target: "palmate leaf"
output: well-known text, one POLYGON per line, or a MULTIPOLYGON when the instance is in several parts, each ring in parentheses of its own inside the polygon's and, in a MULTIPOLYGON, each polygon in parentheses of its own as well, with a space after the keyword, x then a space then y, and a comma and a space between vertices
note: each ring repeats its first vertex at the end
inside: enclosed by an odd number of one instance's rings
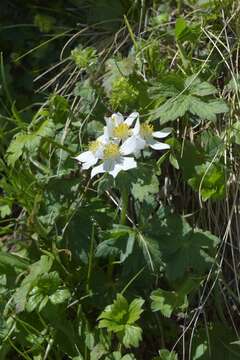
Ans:
POLYGON ((212 95, 217 93, 217 89, 211 84, 205 81, 201 82, 202 81, 198 78, 195 78, 195 76, 191 77, 190 77, 185 81, 185 85, 186 87, 190 86, 190 91, 192 95, 201 96, 199 97, 205 96, 212 95))
POLYGON ((140 178, 135 182, 132 183, 132 185, 131 192, 134 198, 135 199, 141 202, 145 201, 148 202, 152 202, 153 200, 152 201, 153 196, 159 192, 159 184, 157 176, 149 174, 149 181, 147 182, 140 178))
POLYGON ((80 259, 85 265, 88 261, 88 257, 90 252, 90 247, 93 225, 93 219, 97 222, 100 228, 105 228, 111 224, 111 219, 109 215, 109 209, 99 198, 95 198, 85 206, 79 208, 71 219, 70 224, 67 229, 62 240, 62 246, 67 248, 71 251, 74 261, 79 262, 80 259), (104 216, 102 215, 104 210, 104 216))
POLYGON ((201 99, 194 96, 189 95, 189 109, 188 107, 189 112, 193 114, 193 115, 197 115, 200 119, 214 121, 216 121, 216 115, 222 113, 228 112, 228 108, 225 102, 221 99, 208 101, 209 102, 202 101, 201 99))
POLYGON ((201 165, 195 166, 195 175, 188 180, 188 183, 194 190, 199 191, 204 202, 210 198, 213 199, 220 199, 224 198, 226 191, 226 171, 223 165, 219 164, 212 164, 207 162, 201 165))
POLYGON ((228 112, 228 107, 224 101, 225 100, 213 98, 211 99, 208 97, 217 93, 217 89, 211 84, 205 81, 202 82, 199 78, 194 75, 180 81, 179 76, 176 75, 175 85, 174 82, 174 77, 172 74, 169 81, 169 77, 163 78, 161 83, 152 87, 152 98, 158 103, 160 98, 165 99, 165 102, 154 110, 151 116, 151 121, 160 118, 162 124, 163 124, 169 121, 173 121, 180 117, 184 116, 186 113, 190 113, 202 120, 206 120, 215 121, 217 114, 228 112))
POLYGON ((193 271, 199 274, 203 273, 210 268, 214 261, 214 259, 205 251, 214 248, 218 242, 218 239, 208 231, 204 232, 200 230, 201 231, 192 231, 192 229, 189 233, 179 239, 179 246, 174 249, 174 253, 166 257, 167 266, 166 267, 167 276, 171 279, 175 279, 183 276, 185 271, 193 271))
POLYGON ((152 220, 152 227, 146 230, 152 238, 158 240, 159 248, 162 254, 162 259, 164 262, 167 276, 171 281, 182 277, 187 272, 192 272, 196 274, 202 274, 211 267, 214 261, 212 256, 219 241, 219 239, 208 231, 203 231, 199 229, 193 229, 182 216, 170 214, 165 210, 161 209, 152 220))
POLYGON ((200 281, 201 283, 201 278, 189 278, 183 281, 175 290, 171 291, 160 289, 155 290, 152 292, 150 297, 152 301, 151 308, 153 312, 159 311, 166 317, 170 317, 173 312, 177 312, 182 311, 188 307, 188 295, 192 292, 199 289, 200 281))
POLYGON ((132 254, 135 241, 135 237, 136 235, 133 229, 126 226, 118 225, 114 225, 113 229, 105 233, 106 240, 102 241, 97 247, 96 252, 96 257, 120 256, 119 257, 120 262, 124 262, 128 256, 132 254))
POLYGON ((157 268, 161 267, 162 265, 162 256, 158 241, 157 240, 142 233, 138 233, 138 238, 137 236, 138 241, 138 245, 142 253, 144 259, 148 266, 151 271, 153 271, 157 268))
POLYGON ((70 296, 70 292, 68 289, 60 287, 60 279, 59 274, 55 271, 51 272, 42 274, 35 280, 35 285, 30 291, 26 306, 26 310, 31 313, 37 307, 39 312, 46 306, 49 300, 53 305, 61 304, 66 301, 70 296))
POLYGON ((45 255, 42 255, 40 259, 40 260, 29 266, 29 273, 23 280, 20 286, 16 291, 14 295, 14 299, 16 306, 17 313, 18 312, 20 312, 24 310, 27 302, 27 298, 28 294, 35 284, 36 281, 41 274, 43 274, 48 273, 52 266, 53 262, 52 258, 45 255))
POLYGON ((187 299, 185 294, 179 293, 175 291, 168 291, 161 289, 159 289, 152 292, 150 297, 152 301, 151 307, 152 311, 160 311, 164 316, 169 318, 172 314, 175 309, 183 309, 188 306, 187 305, 187 299))
POLYGON ((177 95, 177 97, 172 99, 169 99, 162 105, 157 109, 156 109, 151 117, 152 121, 160 117, 161 123, 162 124, 163 124, 169 121, 173 121, 180 117, 184 116, 187 111, 188 111, 190 104, 190 100, 188 95, 177 95))
POLYGON ((117 294, 116 300, 114 300, 113 304, 106 307, 105 309, 100 315, 98 319, 100 320, 99 324, 99 328, 106 328, 110 332, 118 333, 121 338, 123 343, 126 348, 133 346, 137 348, 142 338, 142 331, 140 327, 134 324, 140 317, 143 311, 142 307, 144 303, 144 300, 140 298, 132 301, 129 306, 129 304, 122 294, 117 294))
POLYGON ((54 123, 50 120, 46 120, 38 126, 38 129, 31 133, 18 133, 15 137, 11 142, 7 150, 7 161, 9 166, 14 166, 16 161, 21 157, 26 149, 28 152, 35 153, 37 151, 41 142, 42 138, 47 137, 52 137, 54 134, 54 127, 55 129, 54 123))
POLYGON ((226 188, 226 184, 228 177, 228 170, 221 160, 221 156, 224 150, 224 144, 221 138, 210 132, 204 132, 201 139, 204 149, 200 148, 186 140, 182 150, 180 143, 175 139, 171 144, 175 152, 176 161, 182 172, 184 180, 190 185, 193 190, 200 194, 203 201, 210 199, 216 200, 221 199, 225 196, 226 188), (212 158, 217 154, 219 156, 214 163, 211 162, 212 158))
POLYGON ((132 346, 134 347, 138 347, 140 342, 142 339, 142 329, 138 326, 129 325, 125 325, 125 327, 123 339, 123 343, 126 348, 128 348, 132 346))
POLYGON ((159 351, 159 356, 153 359, 154 360, 178 360, 178 356, 175 351, 171 351, 171 352, 165 349, 163 349, 159 351))
MULTIPOLYGON (((125 354, 123 357, 120 352, 116 351, 118 352, 113 352, 113 353, 105 357, 104 360, 136 360, 136 359, 134 355, 130 353, 129 354, 125 354)), ((91 360, 93 360, 92 358, 91 360)))

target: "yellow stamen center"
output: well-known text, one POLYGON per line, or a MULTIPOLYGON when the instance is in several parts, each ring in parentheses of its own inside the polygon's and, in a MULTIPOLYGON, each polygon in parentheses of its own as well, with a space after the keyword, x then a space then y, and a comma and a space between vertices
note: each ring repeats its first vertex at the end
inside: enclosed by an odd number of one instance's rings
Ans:
POLYGON ((109 144, 105 146, 104 151, 104 160, 113 159, 119 156, 120 154, 119 146, 116 144, 109 144))
POLYGON ((93 152, 94 153, 98 150, 101 145, 101 142, 97 140, 95 141, 93 141, 89 143, 89 151, 93 152))
POLYGON ((150 137, 152 135, 153 131, 153 126, 149 124, 145 123, 141 125, 140 130, 140 134, 143 138, 150 137))
POLYGON ((120 124, 116 127, 114 128, 113 132, 113 136, 119 139, 124 139, 128 137, 129 133, 129 128, 127 124, 123 123, 120 124))

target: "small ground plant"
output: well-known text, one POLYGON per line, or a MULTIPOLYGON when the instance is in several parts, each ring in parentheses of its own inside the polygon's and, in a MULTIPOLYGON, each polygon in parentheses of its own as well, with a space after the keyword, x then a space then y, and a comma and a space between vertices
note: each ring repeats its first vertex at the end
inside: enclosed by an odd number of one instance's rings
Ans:
MULTIPOLYGON (((22 97, 12 91, 11 65, 6 64, 4 52, 1 57, 1 85, 0 120, 1 124, 0 195, 0 359, 55 360, 231 360, 239 359, 239 317, 240 303, 239 276, 239 147, 240 143, 239 100, 239 3, 233 0, 209 1, 194 0, 162 1, 99 1, 68 1, 65 5, 60 1, 45 13, 40 7, 34 15, 34 26, 42 33, 51 36, 44 46, 51 52, 55 37, 69 36, 64 46, 55 45, 54 55, 61 53, 59 62, 36 74, 35 90, 39 93, 38 103, 28 104, 27 93, 22 97), (66 8, 66 18, 62 19, 62 9, 66 8), (80 21, 74 17, 78 10, 80 21)), ((39 50, 37 46, 29 52, 37 56, 39 50)), ((21 56, 17 56, 18 66, 23 65, 21 56)))

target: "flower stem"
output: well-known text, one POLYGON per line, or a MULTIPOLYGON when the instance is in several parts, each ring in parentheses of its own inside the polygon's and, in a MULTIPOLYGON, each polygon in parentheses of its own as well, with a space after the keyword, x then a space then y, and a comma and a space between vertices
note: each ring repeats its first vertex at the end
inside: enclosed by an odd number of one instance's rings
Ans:
MULTIPOLYGON (((122 207, 121 211, 120 224, 125 226, 127 213, 128 203, 128 191, 129 190, 125 189, 122 192, 122 199, 121 197, 122 207)), ((109 283, 111 283, 113 279, 114 260, 114 256, 110 256, 107 273, 108 275, 108 279, 109 283)))
POLYGON ((182 1, 183 0, 177 0, 177 9, 178 15, 180 15, 182 10, 182 4, 183 6, 182 1))
POLYGON ((125 225, 126 221, 127 210, 128 206, 128 190, 126 189, 125 188, 122 192, 122 206, 120 222, 121 225, 125 225))

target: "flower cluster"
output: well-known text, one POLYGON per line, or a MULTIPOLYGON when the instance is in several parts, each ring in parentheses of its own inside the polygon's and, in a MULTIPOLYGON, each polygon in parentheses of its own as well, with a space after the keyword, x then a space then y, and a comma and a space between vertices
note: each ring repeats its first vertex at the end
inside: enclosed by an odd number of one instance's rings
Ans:
POLYGON ((83 169, 88 169, 92 167, 91 176, 92 178, 98 174, 107 172, 115 178, 121 170, 127 171, 127 170, 138 167, 135 158, 139 157, 142 150, 147 147, 150 147, 155 150, 162 150, 169 149, 169 145, 158 141, 157 139, 164 138, 170 134, 168 132, 154 131, 152 125, 148 123, 140 124, 138 112, 132 112, 125 120, 121 113, 115 113, 110 117, 105 118, 106 123, 103 134, 94 141, 89 144, 88 150, 78 155, 75 159, 81 163, 83 169), (99 165, 96 164, 100 161, 99 165))

